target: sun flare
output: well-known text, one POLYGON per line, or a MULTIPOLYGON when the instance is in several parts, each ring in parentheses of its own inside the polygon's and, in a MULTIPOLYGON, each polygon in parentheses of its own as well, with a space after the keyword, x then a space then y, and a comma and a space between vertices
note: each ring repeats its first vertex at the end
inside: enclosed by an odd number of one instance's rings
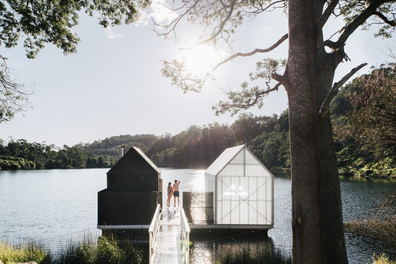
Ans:
POLYGON ((187 70, 191 71, 198 74, 210 72, 216 64, 220 62, 220 56, 219 52, 214 47, 206 45, 201 45, 187 50, 186 53, 184 62, 187 70))

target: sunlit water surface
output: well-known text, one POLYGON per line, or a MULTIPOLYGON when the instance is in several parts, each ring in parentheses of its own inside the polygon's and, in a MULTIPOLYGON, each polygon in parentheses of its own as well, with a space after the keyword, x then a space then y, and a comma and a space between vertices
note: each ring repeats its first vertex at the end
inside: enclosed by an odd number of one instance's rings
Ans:
MULTIPOLYGON (((97 192, 106 188, 106 174, 109 169, 86 169, 84 170, 48 170, 26 171, 0 171, 0 240, 15 243, 24 243, 32 239, 40 242, 54 251, 58 250, 72 241, 78 241, 86 237, 97 237, 102 233, 96 228, 97 222, 97 192)), ((351 219, 367 217, 375 206, 377 202, 396 190, 396 184, 387 182, 343 179, 341 183, 343 203, 344 222, 351 219)), ((274 228, 268 232, 269 239, 264 242, 250 242, 254 244, 265 244, 287 256, 291 256, 291 186, 290 177, 279 175, 275 179, 275 221, 274 228)), ((384 252, 396 259, 396 250, 388 247, 383 243, 369 239, 346 234, 347 251, 350 263, 367 263, 373 254, 384 252)), ((188 191, 199 192, 203 190, 204 180, 204 171, 187 169, 161 169, 161 176, 163 180, 163 188, 176 179, 181 181, 180 187, 181 192, 188 191)), ((210 238, 212 239, 194 241, 194 246, 191 254, 193 263, 213 263, 216 258, 216 251, 232 246, 239 247, 233 238, 210 238)), ((166 201, 166 195, 164 191, 163 201, 166 201)))

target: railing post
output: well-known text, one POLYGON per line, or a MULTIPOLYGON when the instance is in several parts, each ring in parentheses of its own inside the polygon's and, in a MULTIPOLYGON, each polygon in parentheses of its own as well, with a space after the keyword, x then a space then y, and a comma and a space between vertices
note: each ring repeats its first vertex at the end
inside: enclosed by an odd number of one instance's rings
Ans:
POLYGON ((181 252, 185 251, 185 264, 189 264, 189 238, 190 230, 185 213, 183 208, 180 208, 180 233, 182 241, 181 246, 182 244, 181 252))
POLYGON ((153 262, 153 256, 155 252, 155 248, 157 240, 157 236, 159 228, 160 218, 161 215, 160 210, 160 204, 158 204, 151 223, 148 231, 149 233, 149 263, 152 264, 153 262))

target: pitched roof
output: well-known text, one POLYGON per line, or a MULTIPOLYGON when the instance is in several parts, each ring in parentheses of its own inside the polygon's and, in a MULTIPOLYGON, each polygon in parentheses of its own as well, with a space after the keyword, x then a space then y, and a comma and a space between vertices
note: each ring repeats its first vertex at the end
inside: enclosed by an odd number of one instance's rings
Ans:
MULTIPOLYGON (((214 175, 218 175, 227 165, 232 164, 248 164, 253 165, 251 164, 261 165, 267 173, 266 172, 266 176, 273 176, 272 174, 262 163, 245 145, 241 145, 235 147, 227 148, 206 170, 205 174, 214 175), (244 160, 240 160, 240 156, 238 159, 237 155, 243 151, 245 152, 244 160)), ((245 176, 244 174, 240 176, 245 176)))
POLYGON ((106 174, 126 174, 137 173, 142 174, 151 173, 155 171, 160 174, 160 170, 157 167, 140 149, 136 147, 132 147, 106 174))
POLYGON ((205 173, 213 175, 217 175, 240 151, 245 147, 245 145, 241 145, 239 146, 233 147, 225 149, 221 155, 208 167, 205 173))

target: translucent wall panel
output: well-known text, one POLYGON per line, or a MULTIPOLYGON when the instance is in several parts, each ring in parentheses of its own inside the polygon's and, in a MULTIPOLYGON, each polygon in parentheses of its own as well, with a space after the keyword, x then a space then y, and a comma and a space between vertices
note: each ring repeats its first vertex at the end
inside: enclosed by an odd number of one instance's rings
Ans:
POLYGON ((249 224, 249 204, 245 202, 242 202, 240 206, 239 214, 240 216, 240 224, 245 224, 243 225, 249 224))
POLYGON ((221 175, 222 176, 240 176, 244 174, 244 165, 242 164, 237 165, 235 164, 229 164, 222 170, 221 175))
POLYGON ((217 176, 217 190, 216 213, 215 224, 245 225, 249 224, 256 225, 268 225, 272 224, 272 177, 259 177, 255 176, 249 177, 231 177, 225 176, 221 177, 217 176))
POLYGON ((241 151, 228 163, 231 164, 244 164, 245 162, 245 151, 241 151))
POLYGON ((245 150, 246 154, 245 160, 246 164, 258 164, 258 163, 255 157, 252 155, 245 149, 244 152, 245 150))
POLYGON ((247 164, 246 167, 246 176, 266 176, 270 174, 260 165, 259 164, 255 165, 247 164))
POLYGON ((215 177, 212 175, 208 175, 207 173, 205 176, 205 191, 208 192, 213 192, 214 190, 215 181, 215 177))

